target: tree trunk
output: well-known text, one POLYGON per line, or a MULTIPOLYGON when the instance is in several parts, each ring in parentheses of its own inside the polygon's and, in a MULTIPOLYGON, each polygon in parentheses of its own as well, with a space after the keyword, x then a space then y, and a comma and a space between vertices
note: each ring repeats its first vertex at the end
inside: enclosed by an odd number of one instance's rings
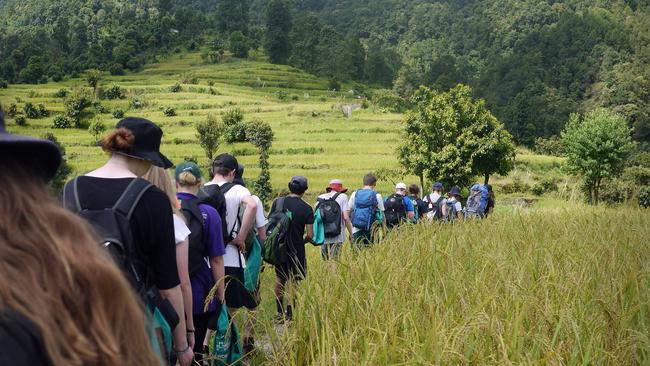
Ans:
POLYGON ((588 203, 589 205, 593 205, 593 187, 592 185, 588 187, 588 203))
POLYGON ((488 173, 487 172, 484 176, 484 183, 485 185, 489 184, 489 182, 490 174, 488 173))
POLYGON ((420 180, 421 193, 421 197, 424 197, 425 194, 424 183, 423 173, 421 172, 419 176, 420 180))

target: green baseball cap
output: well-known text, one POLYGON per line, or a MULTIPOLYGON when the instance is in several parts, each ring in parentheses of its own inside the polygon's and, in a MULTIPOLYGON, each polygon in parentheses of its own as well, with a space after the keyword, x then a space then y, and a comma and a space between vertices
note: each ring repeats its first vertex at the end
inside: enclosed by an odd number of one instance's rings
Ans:
POLYGON ((176 180, 178 180, 180 176, 181 173, 185 172, 189 172, 196 177, 196 178, 201 179, 201 173, 200 169, 195 163, 188 161, 184 161, 184 162, 176 166, 175 172, 175 176, 176 180))

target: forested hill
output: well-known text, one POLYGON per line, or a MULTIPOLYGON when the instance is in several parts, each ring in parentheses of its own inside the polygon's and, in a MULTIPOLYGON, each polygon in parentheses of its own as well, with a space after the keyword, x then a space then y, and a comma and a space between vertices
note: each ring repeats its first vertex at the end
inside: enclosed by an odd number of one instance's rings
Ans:
POLYGON ((421 84, 445 90, 459 82, 472 85, 475 95, 486 99, 492 112, 503 121, 519 143, 531 145, 535 137, 555 135, 562 129, 570 113, 605 106, 624 114, 634 127, 636 139, 650 144, 650 0, 585 1, 479 0, 435 1, 413 0, 197 0, 179 1, 165 0, 109 1, 87 0, 0 0, 0 78, 11 82, 41 82, 76 73, 88 68, 100 68, 115 73, 137 69, 157 55, 172 52, 201 49, 207 62, 223 62, 223 49, 236 56, 246 57, 250 49, 265 49, 273 62, 290 64, 313 73, 330 77, 334 81, 358 81, 391 88, 402 97, 407 97, 421 84))

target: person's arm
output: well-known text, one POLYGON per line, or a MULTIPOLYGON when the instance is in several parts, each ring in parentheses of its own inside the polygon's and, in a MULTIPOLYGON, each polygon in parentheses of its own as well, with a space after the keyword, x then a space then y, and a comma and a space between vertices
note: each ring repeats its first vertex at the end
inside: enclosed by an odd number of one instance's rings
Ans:
POLYGON ((309 224, 305 226, 305 235, 304 242, 306 243, 310 243, 313 239, 314 234, 313 229, 313 224, 309 224))
POLYGON ((257 235, 260 241, 263 242, 266 240, 266 231, 264 226, 257 228, 257 235))
POLYGON ((194 335, 193 311, 191 283, 190 280, 188 266, 188 249, 189 245, 187 239, 177 245, 176 248, 177 264, 183 301, 187 332, 187 337, 190 347, 193 347, 195 342, 194 335))
MULTIPOLYGON (((181 365, 184 366, 190 364, 194 356, 192 349, 187 340, 185 318, 184 316, 179 316, 179 324, 174 328, 173 335, 174 352, 184 351, 182 353, 178 353, 177 356, 181 365)), ((162 298, 166 299, 171 303, 177 314, 184 314, 184 308, 182 295, 180 285, 175 286, 175 287, 167 289, 158 289, 162 298)))
POLYGON ((350 241, 352 241, 353 231, 350 216, 350 211, 348 210, 343 212, 343 218, 345 226, 348 232, 350 241))
POLYGON ((225 285, 223 280, 222 280, 225 276, 225 272, 223 256, 219 256, 215 257, 210 257, 210 264, 213 277, 214 281, 218 284, 217 294, 218 298, 221 302, 225 301, 225 285))
POLYGON ((242 197, 242 201, 245 205, 245 209, 242 220, 241 227, 239 228, 239 232, 236 237, 232 242, 234 244, 238 246, 241 252, 245 252, 245 240, 248 234, 248 231, 251 229, 255 219, 256 209, 257 211, 257 205, 254 199, 250 195, 242 197))

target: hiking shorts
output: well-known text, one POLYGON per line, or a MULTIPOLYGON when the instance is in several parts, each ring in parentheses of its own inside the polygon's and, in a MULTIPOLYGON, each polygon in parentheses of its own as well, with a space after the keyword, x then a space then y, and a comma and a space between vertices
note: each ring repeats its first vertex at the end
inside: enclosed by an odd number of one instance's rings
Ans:
POLYGON ((340 255, 343 245, 343 243, 324 243, 321 247, 321 252, 323 259, 324 260, 337 259, 341 256, 340 255))
POLYGON ((303 280, 306 276, 306 258, 302 258, 290 257, 287 262, 275 267, 276 274, 277 278, 284 283, 290 280, 295 281, 299 281, 303 280))
POLYGON ((225 267, 225 273, 226 277, 225 284, 225 299, 227 307, 236 309, 245 307, 251 310, 255 309, 258 305, 257 297, 255 293, 251 294, 246 288, 244 284, 244 269, 239 267, 225 267))

